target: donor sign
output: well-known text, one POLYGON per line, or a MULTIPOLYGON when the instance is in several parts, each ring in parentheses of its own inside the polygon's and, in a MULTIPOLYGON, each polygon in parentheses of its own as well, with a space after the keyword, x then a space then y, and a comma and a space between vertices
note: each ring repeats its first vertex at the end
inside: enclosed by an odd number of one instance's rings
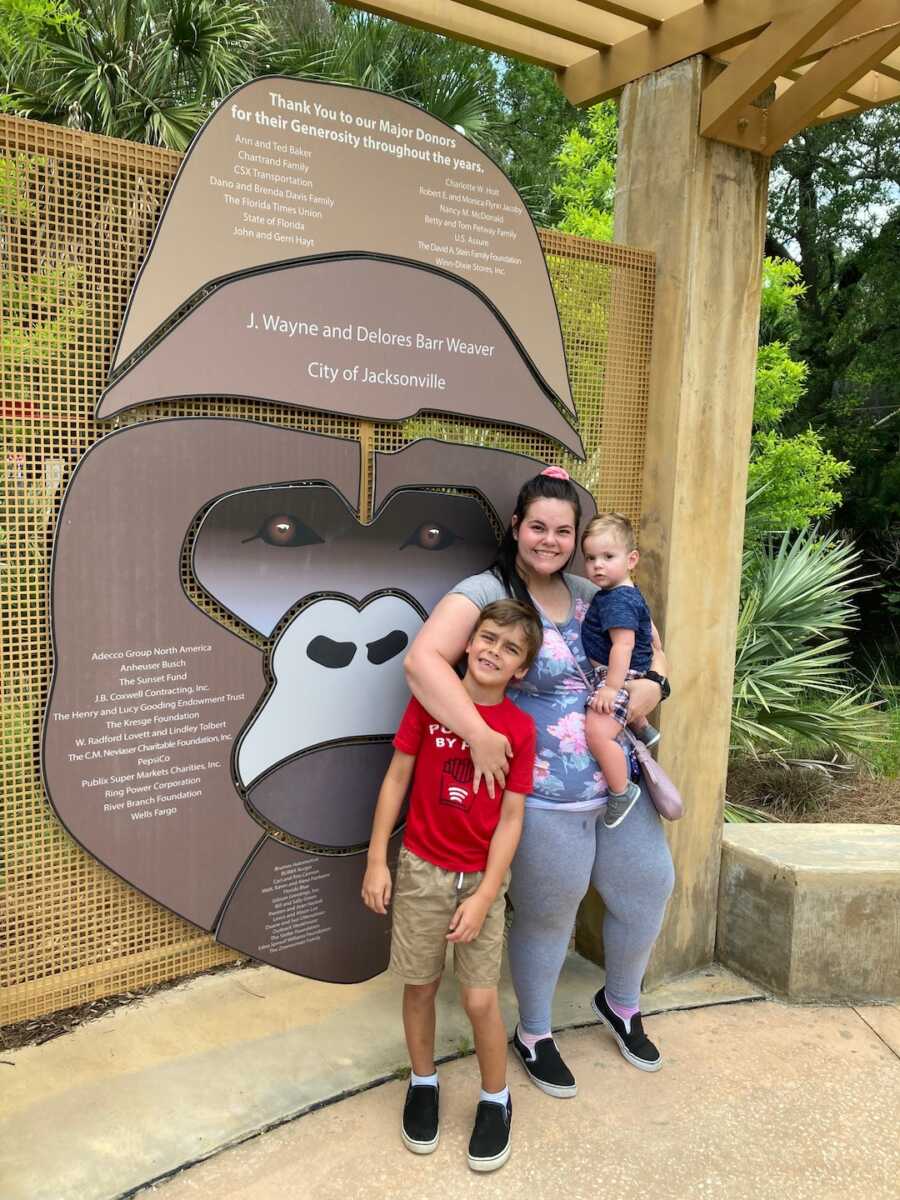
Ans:
MULTIPOLYGON (((520 485, 543 464, 504 451, 419 440, 394 453, 371 453, 358 441, 243 419, 188 416, 137 421, 106 435, 80 460, 67 491, 55 536, 51 595, 56 664, 42 742, 46 789, 60 821, 86 850, 136 888, 242 953, 304 976, 343 983, 367 979, 387 966, 390 924, 362 906, 360 891, 372 812, 406 698, 403 655, 435 603, 456 581, 489 565, 520 485)), ((247 398, 324 414, 393 423, 425 410, 534 430, 581 455, 558 318, 537 234, 517 193, 495 165, 460 134, 404 102, 358 89, 279 78, 255 80, 224 101, 197 135, 180 169, 129 302, 98 417, 190 397, 247 398)))

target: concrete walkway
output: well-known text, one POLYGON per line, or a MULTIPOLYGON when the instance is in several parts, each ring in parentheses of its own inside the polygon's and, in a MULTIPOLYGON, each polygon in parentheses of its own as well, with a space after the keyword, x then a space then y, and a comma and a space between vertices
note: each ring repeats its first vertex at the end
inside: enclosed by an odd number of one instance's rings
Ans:
MULTIPOLYGON (((206 976, 111 1013, 45 1045, 4 1052, 0 1073, 0 1197, 4 1200, 110 1200, 340 1096, 392 1076, 407 1064, 399 1018, 399 988, 388 975, 354 987, 315 983, 263 967, 206 976)), ((732 1002, 761 995, 758 989, 716 967, 644 994, 645 1013, 732 1002)), ((588 1001, 603 977, 595 966, 572 954, 564 970, 553 1016, 557 1029, 593 1020, 588 1001)), ((440 995, 440 1055, 457 1054, 470 1048, 470 1034, 449 978, 440 995)), ((370 1093, 373 1106, 394 1114, 395 1099, 379 1089, 370 1093)), ((503 1006, 511 1028, 515 1009, 508 979, 503 988, 503 1006)), ((287 1194, 302 1197, 316 1194, 295 1186, 287 1194)), ((452 1070, 472 1073, 468 1059, 452 1070)), ((343 1145, 335 1160, 351 1157, 343 1145)))
POLYGON ((896 1200, 900 1192, 900 1008, 800 1008, 765 1002, 670 1013, 654 1018, 651 1029, 665 1051, 665 1066, 652 1076, 626 1065, 608 1035, 593 1027, 560 1034, 558 1041, 579 1082, 579 1097, 564 1101, 547 1098, 527 1080, 517 1062, 510 1067, 515 1142, 510 1160, 497 1174, 477 1176, 467 1169, 465 1153, 477 1092, 477 1072, 472 1057, 442 1067, 442 1137, 437 1151, 430 1158, 414 1157, 400 1143, 397 1127, 406 1084, 394 1081, 303 1117, 138 1194, 144 1200, 354 1200, 358 1197, 422 1200, 447 1196, 457 1200, 545 1200, 830 1200, 896 1200))

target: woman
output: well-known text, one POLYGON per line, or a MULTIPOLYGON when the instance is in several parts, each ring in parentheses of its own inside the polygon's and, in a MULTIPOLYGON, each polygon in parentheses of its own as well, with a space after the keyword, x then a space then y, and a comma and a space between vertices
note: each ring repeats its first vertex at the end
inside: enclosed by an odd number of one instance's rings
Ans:
MULTIPOLYGON (((407 679, 414 695, 433 716, 468 742, 475 767, 475 788, 482 777, 490 792, 504 785, 509 744, 482 720, 454 671, 483 605, 508 594, 536 605, 545 636, 538 659, 510 697, 534 718, 538 732, 534 792, 527 800, 524 832, 514 861, 509 893, 514 912, 509 938, 509 959, 521 1017, 512 1040, 533 1083, 552 1096, 575 1096, 576 1081, 556 1049, 551 1032, 552 1001, 581 899, 592 882, 606 904, 603 932, 607 981, 591 1002, 597 1015, 615 1037, 626 1060, 642 1070, 658 1070, 661 1055, 644 1033, 639 1008, 640 983, 673 885, 672 862, 659 818, 644 790, 628 821, 613 831, 604 827, 605 784, 584 742, 584 712, 588 686, 577 666, 590 678, 590 665, 581 647, 580 626, 595 589, 586 579, 564 573, 574 554, 581 515, 578 493, 562 468, 550 468, 524 484, 492 569, 462 581, 441 600, 413 643, 406 660, 407 679)), ((633 715, 647 715, 660 700, 660 685, 645 678, 628 684, 633 715)), ((665 657, 657 648, 651 669, 664 675, 665 657)))

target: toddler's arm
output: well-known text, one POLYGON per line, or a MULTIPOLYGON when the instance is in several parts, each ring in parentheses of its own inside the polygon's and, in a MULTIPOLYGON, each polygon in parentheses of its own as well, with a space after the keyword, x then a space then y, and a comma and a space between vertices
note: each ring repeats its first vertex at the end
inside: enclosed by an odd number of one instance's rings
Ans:
POLYGON ((485 918, 501 887, 519 842, 523 825, 525 796, 521 793, 507 792, 503 795, 500 819, 491 840, 484 876, 478 888, 458 906, 450 923, 447 940, 453 942, 471 942, 477 937, 485 918))
POLYGON ((626 628, 612 628, 607 631, 612 642, 605 684, 597 690, 589 703, 596 712, 612 713, 617 692, 623 687, 630 664, 635 641, 635 630, 626 628))
POLYGON ((367 907, 380 914, 385 915, 391 896, 392 886, 390 873, 387 866, 387 853, 389 838, 397 822, 412 776, 415 760, 414 756, 395 750, 381 787, 373 820, 373 825, 367 858, 367 867, 362 887, 362 898, 367 907))

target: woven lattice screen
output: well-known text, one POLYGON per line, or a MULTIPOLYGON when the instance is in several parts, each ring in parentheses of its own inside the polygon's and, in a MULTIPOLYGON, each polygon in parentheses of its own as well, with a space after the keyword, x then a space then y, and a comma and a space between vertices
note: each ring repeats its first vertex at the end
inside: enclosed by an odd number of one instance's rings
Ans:
MULTIPOLYGON (((361 441, 371 452, 396 449, 419 436, 431 436, 509 449, 563 464, 606 505, 639 517, 653 298, 653 262, 648 253, 548 232, 541 234, 558 302, 587 461, 571 460, 541 436, 437 416, 418 417, 397 425, 373 424, 265 404, 216 399, 154 405, 101 425, 92 416, 133 281, 180 161, 179 154, 0 116, 0 398, 3 422, 3 454, 0 490, 0 632, 2 636, 2 708, 0 712, 0 783, 3 856, 0 879, 0 1023, 14 1022, 108 995, 196 972, 235 958, 231 952, 127 886, 85 854, 60 827, 44 798, 39 773, 39 730, 53 663, 46 594, 52 535, 63 491, 78 460, 91 444, 116 425, 181 414, 242 417, 361 441)), ((204 603, 225 624, 228 616, 204 603)), ((185 561, 186 587, 194 587, 185 561)))

